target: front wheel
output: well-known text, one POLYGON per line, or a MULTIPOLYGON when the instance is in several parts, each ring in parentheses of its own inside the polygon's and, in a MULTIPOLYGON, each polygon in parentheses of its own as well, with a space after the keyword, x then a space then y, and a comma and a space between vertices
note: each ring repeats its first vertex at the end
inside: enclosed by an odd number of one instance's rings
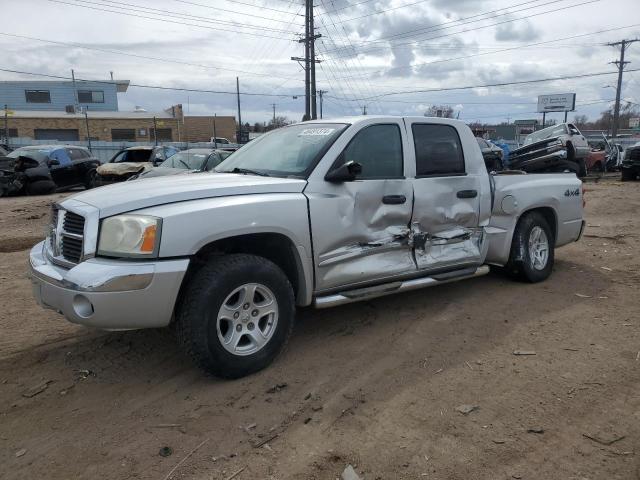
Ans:
POLYGON ((292 285, 280 268, 267 259, 253 255, 235 254, 217 258, 204 265, 192 278, 184 290, 182 300, 178 307, 176 321, 178 340, 184 351, 206 372, 225 378, 239 378, 263 369, 273 361, 285 346, 291 333, 294 321, 295 305, 292 285))
POLYGON ((95 188, 95 180, 97 173, 95 169, 91 169, 86 175, 84 185, 86 189, 90 189, 95 188))
POLYGON ((507 270, 511 275, 520 280, 533 283, 545 280, 551 273, 554 261, 554 237, 551 229, 546 219, 539 212, 531 212, 522 217, 517 224, 513 239, 507 270))

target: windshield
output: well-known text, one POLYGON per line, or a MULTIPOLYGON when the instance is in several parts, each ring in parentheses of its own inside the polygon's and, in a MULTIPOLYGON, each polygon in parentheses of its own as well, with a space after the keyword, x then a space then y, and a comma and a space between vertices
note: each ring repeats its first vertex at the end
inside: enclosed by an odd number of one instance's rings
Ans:
POLYGON ((48 156, 52 150, 51 148, 44 148, 40 149, 28 148, 22 147, 24 148, 19 148, 8 154, 7 156, 11 158, 17 158, 20 156, 24 156, 35 160, 41 163, 47 160, 48 156))
POLYGON ((285 127, 275 130, 256 139, 244 146, 214 169, 218 172, 231 172, 235 169, 255 172, 275 176, 292 176, 306 178, 314 167, 317 160, 333 143, 346 128, 347 124, 326 124, 301 124, 285 127))
POLYGON ((206 152, 183 151, 173 155, 159 165, 158 168, 174 168, 190 170, 199 170, 203 168, 205 162, 211 153, 206 152))
POLYGON ((551 138, 566 134, 565 124, 560 125, 552 126, 536 132, 529 135, 525 138, 524 144, 526 145, 550 138, 551 138))

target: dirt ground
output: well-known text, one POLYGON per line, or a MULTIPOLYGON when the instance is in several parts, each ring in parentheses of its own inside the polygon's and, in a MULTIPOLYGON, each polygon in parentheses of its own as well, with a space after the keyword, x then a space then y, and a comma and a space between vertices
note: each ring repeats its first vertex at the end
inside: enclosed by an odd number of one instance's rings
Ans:
POLYGON ((238 381, 222 381, 202 375, 177 351, 169 331, 105 333, 70 324, 53 312, 41 310, 32 299, 26 266, 28 249, 44 233, 50 202, 60 196, 0 200, 0 268, 2 307, 0 314, 0 479, 97 479, 336 479, 350 463, 363 479, 640 479, 640 250, 640 183, 621 183, 611 178, 587 185, 587 232, 580 242, 558 250, 553 275, 547 282, 534 285, 515 283, 495 272, 485 277, 323 311, 299 310, 297 327, 286 352, 266 371, 238 381), (466 415, 456 409, 463 405, 478 407, 466 415), (172 449, 168 456, 159 455, 163 446, 172 449), (518 351, 536 355, 513 355, 518 351))

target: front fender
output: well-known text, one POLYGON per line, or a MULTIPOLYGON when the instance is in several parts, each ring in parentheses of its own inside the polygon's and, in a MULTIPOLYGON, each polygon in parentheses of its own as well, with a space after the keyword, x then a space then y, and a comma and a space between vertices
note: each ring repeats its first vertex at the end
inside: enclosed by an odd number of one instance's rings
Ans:
POLYGON ((135 213, 157 216, 163 218, 159 256, 164 258, 193 256, 204 246, 213 242, 227 238, 256 233, 276 233, 287 237, 294 246, 298 257, 295 262, 299 267, 299 277, 304 280, 304 294, 302 298, 310 300, 313 287, 312 251, 306 198, 300 193, 270 193, 260 194, 238 195, 180 202, 140 210, 135 213))

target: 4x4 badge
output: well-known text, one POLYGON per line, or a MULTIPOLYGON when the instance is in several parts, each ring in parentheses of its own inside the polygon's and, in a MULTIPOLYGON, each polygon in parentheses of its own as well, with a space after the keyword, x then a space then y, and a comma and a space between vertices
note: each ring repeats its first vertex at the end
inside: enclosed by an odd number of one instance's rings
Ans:
POLYGON ((564 194, 564 196, 568 197, 575 196, 580 196, 580 189, 578 188, 574 189, 576 190, 568 189, 566 190, 564 194))

